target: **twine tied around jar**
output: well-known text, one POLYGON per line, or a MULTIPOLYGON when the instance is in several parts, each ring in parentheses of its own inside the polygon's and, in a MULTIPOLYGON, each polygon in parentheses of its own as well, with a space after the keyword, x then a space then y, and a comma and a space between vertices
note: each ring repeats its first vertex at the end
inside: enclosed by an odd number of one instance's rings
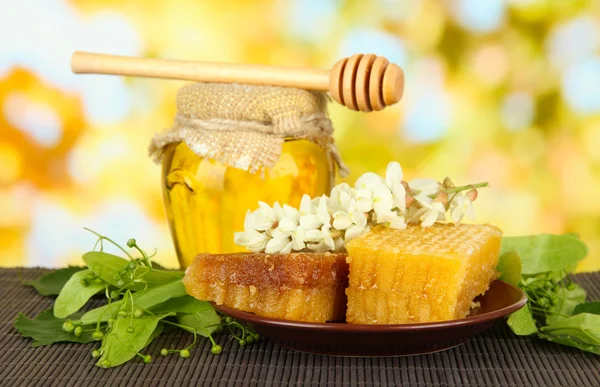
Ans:
POLYGON ((293 88, 212 83, 195 83, 184 86, 178 91, 176 99, 177 111, 173 127, 153 138, 149 148, 150 155, 158 164, 161 160, 165 147, 172 143, 185 142, 190 149, 199 156, 211 159, 228 166, 254 173, 274 166, 281 155, 283 142, 287 139, 304 139, 312 141, 330 154, 335 161, 341 176, 346 176, 348 172, 334 143, 332 122, 327 115, 327 104, 328 98, 325 93, 293 88))

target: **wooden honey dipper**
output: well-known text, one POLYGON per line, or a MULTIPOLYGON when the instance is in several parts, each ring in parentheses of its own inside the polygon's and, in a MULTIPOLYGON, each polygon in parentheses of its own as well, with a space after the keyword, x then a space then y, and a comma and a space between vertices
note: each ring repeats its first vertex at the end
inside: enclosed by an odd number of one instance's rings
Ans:
POLYGON ((108 74, 222 83, 236 83, 290 87, 321 91, 329 91, 334 100, 350 109, 367 112, 380 110, 399 101, 402 97, 404 86, 404 77, 402 69, 384 58, 369 54, 358 54, 339 60, 331 70, 307 68, 293 68, 272 66, 151 59, 79 52, 75 52, 72 57, 71 68, 74 73, 108 74))

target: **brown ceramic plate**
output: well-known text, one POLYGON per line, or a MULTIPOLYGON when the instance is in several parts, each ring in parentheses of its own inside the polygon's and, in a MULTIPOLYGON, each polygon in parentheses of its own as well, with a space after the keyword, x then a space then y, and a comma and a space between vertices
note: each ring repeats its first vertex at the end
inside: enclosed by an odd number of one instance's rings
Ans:
POLYGON ((341 323, 304 323, 264 317, 223 306, 214 305, 217 310, 236 319, 251 324, 257 332, 268 340, 290 349, 318 354, 338 356, 401 356, 422 354, 445 350, 462 344, 471 336, 492 327, 496 321, 516 311, 525 305, 527 299, 523 290, 496 279, 485 294, 476 299, 481 306, 471 311, 470 316, 464 319, 432 323, 393 325, 361 325, 341 323))

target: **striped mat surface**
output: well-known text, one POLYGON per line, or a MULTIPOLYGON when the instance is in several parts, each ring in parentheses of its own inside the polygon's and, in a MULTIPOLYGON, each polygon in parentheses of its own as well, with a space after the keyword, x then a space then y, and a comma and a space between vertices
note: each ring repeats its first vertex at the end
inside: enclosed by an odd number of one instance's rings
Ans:
MULTIPOLYGON (((348 358, 321 356, 291 351, 265 341, 242 348, 222 334, 219 339, 224 351, 216 356, 211 354, 208 340, 201 341, 188 360, 174 356, 163 357, 155 355, 151 364, 145 365, 136 360, 116 368, 106 370, 95 367, 91 354, 91 344, 58 344, 47 347, 32 348, 29 340, 21 337, 12 325, 17 313, 22 312, 31 317, 52 306, 52 298, 39 296, 34 290, 21 284, 22 280, 37 278, 49 270, 43 269, 12 269, 0 269, 0 386, 127 386, 131 385, 186 386, 190 385, 241 386, 304 385, 308 386, 369 385, 447 386, 600 386, 600 356, 533 338, 523 338, 513 335, 504 323, 472 338, 462 346, 438 353, 411 357, 381 358, 348 358)), ((161 336, 144 352, 156 354, 164 347, 182 348, 191 341, 191 335, 175 331, 161 336)), ((591 300, 600 300, 600 272, 575 275, 574 279, 586 289, 591 300)))

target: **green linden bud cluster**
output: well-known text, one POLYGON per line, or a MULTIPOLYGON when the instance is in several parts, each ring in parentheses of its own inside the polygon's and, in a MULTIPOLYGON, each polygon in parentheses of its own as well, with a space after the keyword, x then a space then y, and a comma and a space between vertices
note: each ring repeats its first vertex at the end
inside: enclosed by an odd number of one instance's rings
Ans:
MULTIPOLYGON (((146 345, 147 336, 151 331, 147 326, 171 325, 193 333, 193 342, 182 349, 160 349, 160 356, 166 356, 175 353, 184 359, 189 358, 199 335, 206 337, 211 343, 210 352, 216 355, 221 353, 223 349, 214 339, 213 334, 227 331, 231 337, 237 341, 240 347, 257 342, 261 338, 253 329, 217 312, 205 302, 199 301, 179 290, 173 294, 172 299, 181 302, 182 296, 186 297, 187 307, 182 314, 178 309, 177 302, 169 310, 169 298, 164 301, 154 301, 158 297, 164 299, 164 293, 161 288, 169 289, 174 287, 185 290, 180 281, 184 272, 172 272, 156 269, 152 264, 148 254, 138 246, 135 239, 128 239, 127 247, 135 250, 143 257, 134 259, 125 249, 106 237, 95 233, 98 237, 95 248, 100 244, 100 249, 98 258, 102 263, 97 267, 83 256, 89 269, 78 283, 82 288, 89 288, 89 294, 103 288, 108 304, 85 313, 80 319, 65 319, 62 324, 62 330, 74 336, 72 341, 86 342, 95 341, 101 343, 100 347, 94 348, 91 353, 92 358, 97 359, 97 365, 103 368, 107 368, 119 365, 133 357, 139 357, 144 364, 152 363, 152 356, 138 352, 146 345), (128 260, 101 252, 104 241, 112 243, 127 255, 128 260), (144 299, 141 295, 154 289, 148 287, 153 285, 157 296, 144 299), (150 286, 144 278, 152 273, 153 282, 150 286), (121 353, 131 353, 131 357, 124 359, 119 357, 121 353), (178 316, 187 314, 193 318, 180 320, 178 316), (193 314, 193 305, 197 305, 198 317, 193 314), (164 305, 159 313, 152 307, 164 305), (90 314, 95 316, 93 321, 86 317, 90 314), (125 346, 117 351, 115 346, 125 346), (136 347, 135 353, 129 351, 136 347), (137 342, 141 336, 143 342, 137 342), (207 319, 203 326, 202 319, 207 319), (201 324, 197 326, 199 320, 201 324)), ((69 289, 63 284, 63 291, 78 291, 69 289)))
POLYGON ((81 285, 85 287, 87 287, 91 284, 102 285, 106 282, 92 272, 89 272, 86 277, 80 280, 81 285))

